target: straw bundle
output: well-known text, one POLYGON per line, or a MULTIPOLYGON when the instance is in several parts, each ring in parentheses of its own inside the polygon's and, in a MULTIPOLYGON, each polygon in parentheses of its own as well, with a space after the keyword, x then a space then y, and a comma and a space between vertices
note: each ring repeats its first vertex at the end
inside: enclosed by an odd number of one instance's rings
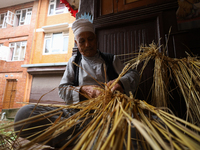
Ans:
POLYGON ((191 57, 188 53, 188 57, 186 58, 179 59, 175 58, 171 58, 164 55, 164 53, 159 52, 160 47, 159 47, 154 43, 153 43, 148 46, 144 47, 141 47, 140 51, 137 57, 132 59, 129 61, 127 61, 127 63, 131 63, 136 69, 137 65, 143 62, 144 64, 141 70, 141 75, 146 65, 151 58, 155 61, 154 70, 153 80, 154 80, 152 87, 152 100, 151 104, 154 106, 159 107, 167 107, 168 105, 168 96, 170 95, 171 96, 169 90, 168 92, 169 86, 169 84, 170 80, 174 80, 174 81, 178 87, 178 88, 183 96, 185 101, 187 110, 186 115, 186 119, 192 123, 197 125, 200 126, 200 96, 199 92, 200 86, 200 61, 198 57, 191 57))
MULTIPOLYGON (((200 149, 200 136, 196 133, 200 132, 200 128, 160 109, 158 109, 140 100, 134 99, 132 95, 129 97, 118 92, 112 94, 106 91, 97 98, 88 100, 84 102, 70 106, 58 106, 63 109, 74 108, 81 108, 79 112, 67 119, 54 122, 51 127, 46 129, 36 138, 25 144, 15 144, 5 145, 11 149, 13 145, 17 150, 30 149, 37 143, 41 143, 41 147, 51 139, 67 131, 71 127, 81 124, 82 125, 87 122, 86 126, 80 126, 80 131, 74 135, 68 135, 72 137, 61 149, 61 150, 68 146, 71 142, 75 141, 75 145, 74 149, 120 149, 141 149, 139 148, 148 149, 188 149, 200 149), (186 125, 190 128, 187 128, 183 125, 186 125), (105 100, 108 103, 105 105, 105 100)), ((19 122, 19 124, 39 118, 45 114, 41 114, 27 120, 19 122)), ((48 112, 48 114, 52 114, 55 112, 48 112)), ((4 139, 4 143, 9 140, 4 139)), ((17 141, 16 137, 15 141, 17 141)))
POLYGON ((160 105, 167 105, 167 84, 165 84, 168 78, 164 74, 168 71, 174 76, 183 94, 188 106, 188 117, 192 117, 194 124, 188 122, 175 116, 166 108, 167 112, 160 108, 151 105, 141 100, 135 99, 131 92, 130 97, 117 91, 111 93, 111 89, 117 83, 113 83, 109 88, 105 83, 105 87, 101 94, 96 98, 84 101, 71 105, 59 105, 37 104, 44 107, 49 106, 57 107, 57 109, 46 113, 29 118, 11 125, 0 128, 11 128, 14 126, 22 125, 26 123, 35 122, 44 116, 62 115, 57 110, 66 109, 79 109, 79 111, 70 117, 65 119, 58 118, 56 121, 51 123, 51 126, 37 133, 39 136, 25 143, 18 143, 18 138, 16 135, 11 143, 11 137, 1 138, 1 143, 0 147, 6 149, 18 149, 22 150, 29 149, 33 149, 35 143, 40 143, 40 147, 36 149, 42 149, 49 141, 74 127, 78 127, 78 132, 74 132, 66 137, 67 141, 61 150, 63 150, 72 143, 75 145, 73 149, 77 150, 82 149, 106 150, 109 149, 159 149, 191 149, 193 150, 200 149, 200 128, 195 124, 199 125, 199 95, 198 91, 199 87, 199 74, 199 66, 200 64, 197 58, 188 57, 187 59, 175 59, 169 58, 158 52, 158 48, 155 44, 151 44, 150 47, 143 47, 137 58, 133 59, 128 62, 132 65, 127 65, 116 81, 117 82, 124 73, 132 67, 136 67, 140 62, 144 61, 144 65, 141 71, 141 73, 150 59, 155 59, 154 82, 154 91, 158 90, 159 93, 153 93, 153 98, 157 100, 162 99, 163 101, 160 105), (184 70, 187 74, 182 75, 184 70))

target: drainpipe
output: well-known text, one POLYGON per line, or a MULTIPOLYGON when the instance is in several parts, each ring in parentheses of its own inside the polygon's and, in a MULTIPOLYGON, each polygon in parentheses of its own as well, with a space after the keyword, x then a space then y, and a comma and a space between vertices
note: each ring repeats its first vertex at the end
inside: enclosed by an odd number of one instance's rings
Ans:
MULTIPOLYGON (((29 64, 33 63, 32 62, 34 49, 35 49, 35 43, 36 37, 35 33, 36 35, 36 30, 38 26, 40 9, 42 0, 39 0, 38 6, 36 19, 34 33, 33 32, 33 37, 31 49, 30 56, 29 64)), ((30 93, 30 88, 32 79, 32 75, 30 75, 27 73, 26 83, 25 87, 25 91, 23 101, 25 102, 29 101, 30 93)))
POLYGON ((36 35, 36 30, 38 26, 40 9, 42 0, 39 0, 38 8, 37 13, 35 27, 33 37, 32 45, 30 57, 29 64, 33 63, 32 62, 34 49, 35 47, 36 36, 35 33, 36 35))

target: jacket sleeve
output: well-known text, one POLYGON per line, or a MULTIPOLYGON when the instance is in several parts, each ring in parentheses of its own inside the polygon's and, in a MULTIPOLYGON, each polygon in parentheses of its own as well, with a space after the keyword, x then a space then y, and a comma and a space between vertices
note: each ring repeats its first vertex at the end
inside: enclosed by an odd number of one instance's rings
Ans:
POLYGON ((67 105, 77 103, 80 101, 79 98, 79 96, 80 86, 73 86, 74 84, 74 68, 73 61, 75 60, 75 56, 72 56, 68 62, 66 68, 66 69, 60 83, 59 88, 59 93, 58 91, 59 97, 63 99, 67 105))
MULTIPOLYGON (((126 95, 130 96, 129 95, 129 91, 131 91, 133 94, 137 88, 139 84, 139 75, 138 71, 134 69, 130 69, 120 80, 123 85, 126 95)), ((115 71, 119 74, 120 74, 125 66, 124 65, 121 61, 117 56, 114 56, 113 63, 113 67, 114 65, 115 71)))

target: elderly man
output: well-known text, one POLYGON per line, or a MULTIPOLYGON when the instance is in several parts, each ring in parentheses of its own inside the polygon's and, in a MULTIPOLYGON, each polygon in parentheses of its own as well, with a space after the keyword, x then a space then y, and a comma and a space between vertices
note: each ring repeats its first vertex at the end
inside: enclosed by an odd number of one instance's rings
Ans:
MULTIPOLYGON (((96 36, 94 32, 93 24, 88 21, 84 19, 78 19, 73 23, 72 27, 75 37, 75 42, 79 50, 78 54, 71 57, 67 64, 66 69, 59 86, 59 96, 68 104, 74 104, 86 99, 85 97, 80 94, 81 93, 86 95, 90 98, 94 98, 98 96, 101 92, 94 87, 101 87, 95 80, 96 80, 100 83, 104 83, 106 82, 109 86, 116 79, 122 70, 124 66, 119 59, 115 56, 111 54, 107 54, 100 52, 97 48, 96 40, 96 36), (105 78, 104 67, 105 66, 107 75, 105 78), (80 67, 80 68, 73 64, 73 62, 77 63, 80 67)), ((26 126, 15 126, 14 129, 15 131, 19 131, 23 128, 24 129, 33 128, 30 130, 25 130, 20 132, 20 137, 25 137, 31 140, 39 135, 29 136, 44 130, 48 127, 60 117, 61 120, 71 116, 79 110, 70 109, 70 110, 63 109, 59 110, 59 114, 46 118, 45 117, 38 121, 26 123, 26 126), (58 115, 62 114, 62 116, 58 115)), ((127 95, 130 91, 134 92, 137 86, 138 86, 139 78, 138 72, 135 70, 129 70, 111 90, 113 91, 117 90, 121 92, 125 92, 127 95)), ((20 120, 26 119, 31 116, 35 116, 50 111, 57 109, 53 107, 47 107, 31 105, 26 105, 20 109, 17 113, 15 118, 15 122, 22 121, 20 120)), ((77 124, 76 130, 72 129, 51 140, 47 144, 58 148, 62 146, 67 142, 66 137, 78 131, 79 127, 77 124)))
MULTIPOLYGON (((124 67, 119 58, 114 55, 110 54, 106 54, 97 49, 97 43, 96 36, 94 32, 93 24, 85 19, 78 19, 73 23, 72 28, 73 32, 75 36, 75 42, 79 50, 78 55, 72 56, 68 62, 67 66, 59 87, 59 96, 68 104, 76 103, 85 99, 80 93, 88 95, 91 99, 97 97, 101 92, 94 87, 101 87, 94 79, 95 79, 102 83, 107 82, 109 86, 118 76, 121 72, 124 67), (75 66, 73 63, 74 62, 79 64, 80 68, 75 66), (104 66, 106 66, 106 71, 107 77, 105 77, 104 66), (76 90, 69 90, 73 87, 76 90)), ((129 91, 134 92, 137 86, 138 86, 139 78, 138 72, 135 70, 131 70, 123 76, 120 80, 112 89, 112 91, 117 90, 123 93, 124 92, 129 96, 129 91)))

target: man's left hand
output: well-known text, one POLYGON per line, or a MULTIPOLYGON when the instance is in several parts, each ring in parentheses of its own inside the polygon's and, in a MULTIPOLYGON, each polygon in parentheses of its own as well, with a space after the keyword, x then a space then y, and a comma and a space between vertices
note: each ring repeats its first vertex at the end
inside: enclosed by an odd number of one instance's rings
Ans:
MULTIPOLYGON (((120 81, 118 82, 112 87, 111 92, 115 91, 116 90, 121 91, 119 92, 124 93, 124 90, 121 82, 120 81)), ((111 84, 116 80, 112 80, 108 82, 107 85, 109 86, 113 85, 111 84)))

